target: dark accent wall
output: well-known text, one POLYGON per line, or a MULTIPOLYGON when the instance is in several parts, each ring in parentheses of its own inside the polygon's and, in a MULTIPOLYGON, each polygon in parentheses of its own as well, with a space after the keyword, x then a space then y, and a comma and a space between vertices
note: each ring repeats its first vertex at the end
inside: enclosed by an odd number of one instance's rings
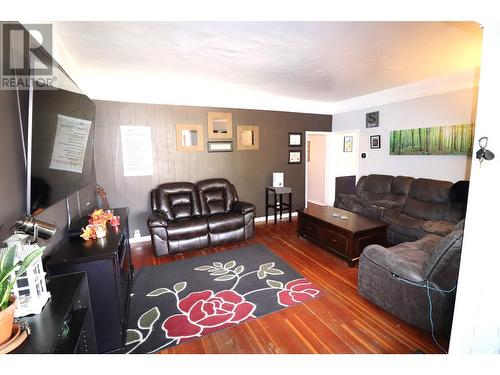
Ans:
MULTIPOLYGON (((263 216, 265 212, 265 187, 272 185, 272 172, 280 171, 285 173, 285 185, 293 188, 293 205, 295 209, 304 207, 305 171, 305 159, 303 154, 301 164, 288 165, 288 132, 321 131, 331 131, 332 117, 328 115, 322 115, 269 111, 147 104, 100 101, 96 101, 95 157, 97 181, 106 191, 110 206, 115 207, 129 206, 131 210, 130 221, 130 230, 140 229, 142 236, 149 234, 146 223, 146 219, 150 211, 150 191, 161 183, 179 181, 195 182, 203 179, 219 177, 226 178, 235 185, 241 200, 252 202, 257 206, 257 216, 263 216), (154 172, 152 176, 138 177, 124 177, 121 143, 119 131, 120 125, 150 126, 152 136, 154 172), (208 153, 206 145, 207 137, 207 115, 209 111, 224 112, 231 112, 233 117, 233 152, 215 153, 208 153), (175 145, 175 127, 176 123, 195 124, 203 124, 205 131, 205 152, 177 152, 175 145), (236 125, 256 125, 260 127, 260 149, 255 151, 238 151, 236 145, 236 125)), ((305 150, 304 144, 300 149, 305 150)))
POLYGON ((0 158, 1 162, 0 193, 0 242, 9 236, 9 229, 19 217, 25 212, 26 204, 26 190, 25 165, 23 149, 16 90, 0 90, 0 158))
MULTIPOLYGON (((20 126, 18 104, 15 90, 0 90, 0 160, 2 165, 0 183, 0 242, 6 239, 10 234, 9 229, 15 221, 26 213, 26 176, 24 156, 20 126)), ((58 228, 56 235, 47 241, 40 240, 40 246, 47 246, 45 255, 50 255, 51 251, 63 237, 68 222, 66 200, 64 199, 45 209, 38 217, 56 224, 58 228)), ((95 181, 68 197, 69 210, 73 221, 77 219, 82 215, 86 215, 96 206, 95 181)))

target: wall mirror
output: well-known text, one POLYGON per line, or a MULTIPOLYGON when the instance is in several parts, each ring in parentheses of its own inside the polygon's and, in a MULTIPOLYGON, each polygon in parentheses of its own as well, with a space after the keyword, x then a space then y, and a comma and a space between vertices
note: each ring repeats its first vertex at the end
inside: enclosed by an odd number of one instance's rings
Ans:
POLYGON ((259 150, 259 126, 237 126, 237 150, 259 150))
POLYGON ((208 112, 208 139, 232 139, 232 113, 212 112, 208 112))
POLYGON ((177 151, 185 152, 194 151, 204 151, 204 141, 203 126, 194 124, 176 124, 176 147, 177 151))

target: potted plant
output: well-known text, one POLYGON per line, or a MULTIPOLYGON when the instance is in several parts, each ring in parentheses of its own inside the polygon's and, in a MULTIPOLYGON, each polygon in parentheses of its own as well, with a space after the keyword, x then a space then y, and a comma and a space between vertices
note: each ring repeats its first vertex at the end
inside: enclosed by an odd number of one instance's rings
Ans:
POLYGON ((22 261, 16 258, 16 252, 19 245, 16 241, 8 244, 7 248, 0 250, 0 346, 11 338, 13 325, 14 313, 16 306, 15 298, 11 294, 12 289, 15 284, 18 277, 24 273, 31 263, 43 253, 44 248, 40 248, 28 255, 22 261))

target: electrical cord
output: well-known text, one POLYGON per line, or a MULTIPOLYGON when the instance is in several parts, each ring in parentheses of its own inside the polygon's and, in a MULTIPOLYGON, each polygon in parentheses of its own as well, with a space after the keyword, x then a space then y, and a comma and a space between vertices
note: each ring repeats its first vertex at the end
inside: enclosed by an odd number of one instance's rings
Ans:
POLYGON ((432 315, 432 301, 430 292, 431 290, 436 291, 443 293, 451 293, 456 290, 457 284, 452 289, 446 290, 435 287, 431 287, 429 280, 425 280, 427 285, 421 285, 405 279, 394 273, 391 273, 391 276, 401 281, 414 286, 426 289, 429 305, 429 317, 431 328, 431 333, 433 340, 440 349, 446 354, 448 353, 439 343, 436 338, 434 332, 434 325, 432 315))

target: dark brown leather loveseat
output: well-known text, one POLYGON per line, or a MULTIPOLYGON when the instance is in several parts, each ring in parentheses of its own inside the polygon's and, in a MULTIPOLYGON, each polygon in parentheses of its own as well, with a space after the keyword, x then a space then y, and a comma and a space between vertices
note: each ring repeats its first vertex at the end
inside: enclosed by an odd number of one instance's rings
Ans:
POLYGON ((151 205, 152 211, 147 222, 150 230, 153 246, 156 256, 167 255, 185 251, 247 239, 253 237, 254 231, 255 205, 239 201, 235 187, 225 179, 219 178, 200 181, 196 184, 185 182, 166 183, 159 186, 151 192, 151 205))

